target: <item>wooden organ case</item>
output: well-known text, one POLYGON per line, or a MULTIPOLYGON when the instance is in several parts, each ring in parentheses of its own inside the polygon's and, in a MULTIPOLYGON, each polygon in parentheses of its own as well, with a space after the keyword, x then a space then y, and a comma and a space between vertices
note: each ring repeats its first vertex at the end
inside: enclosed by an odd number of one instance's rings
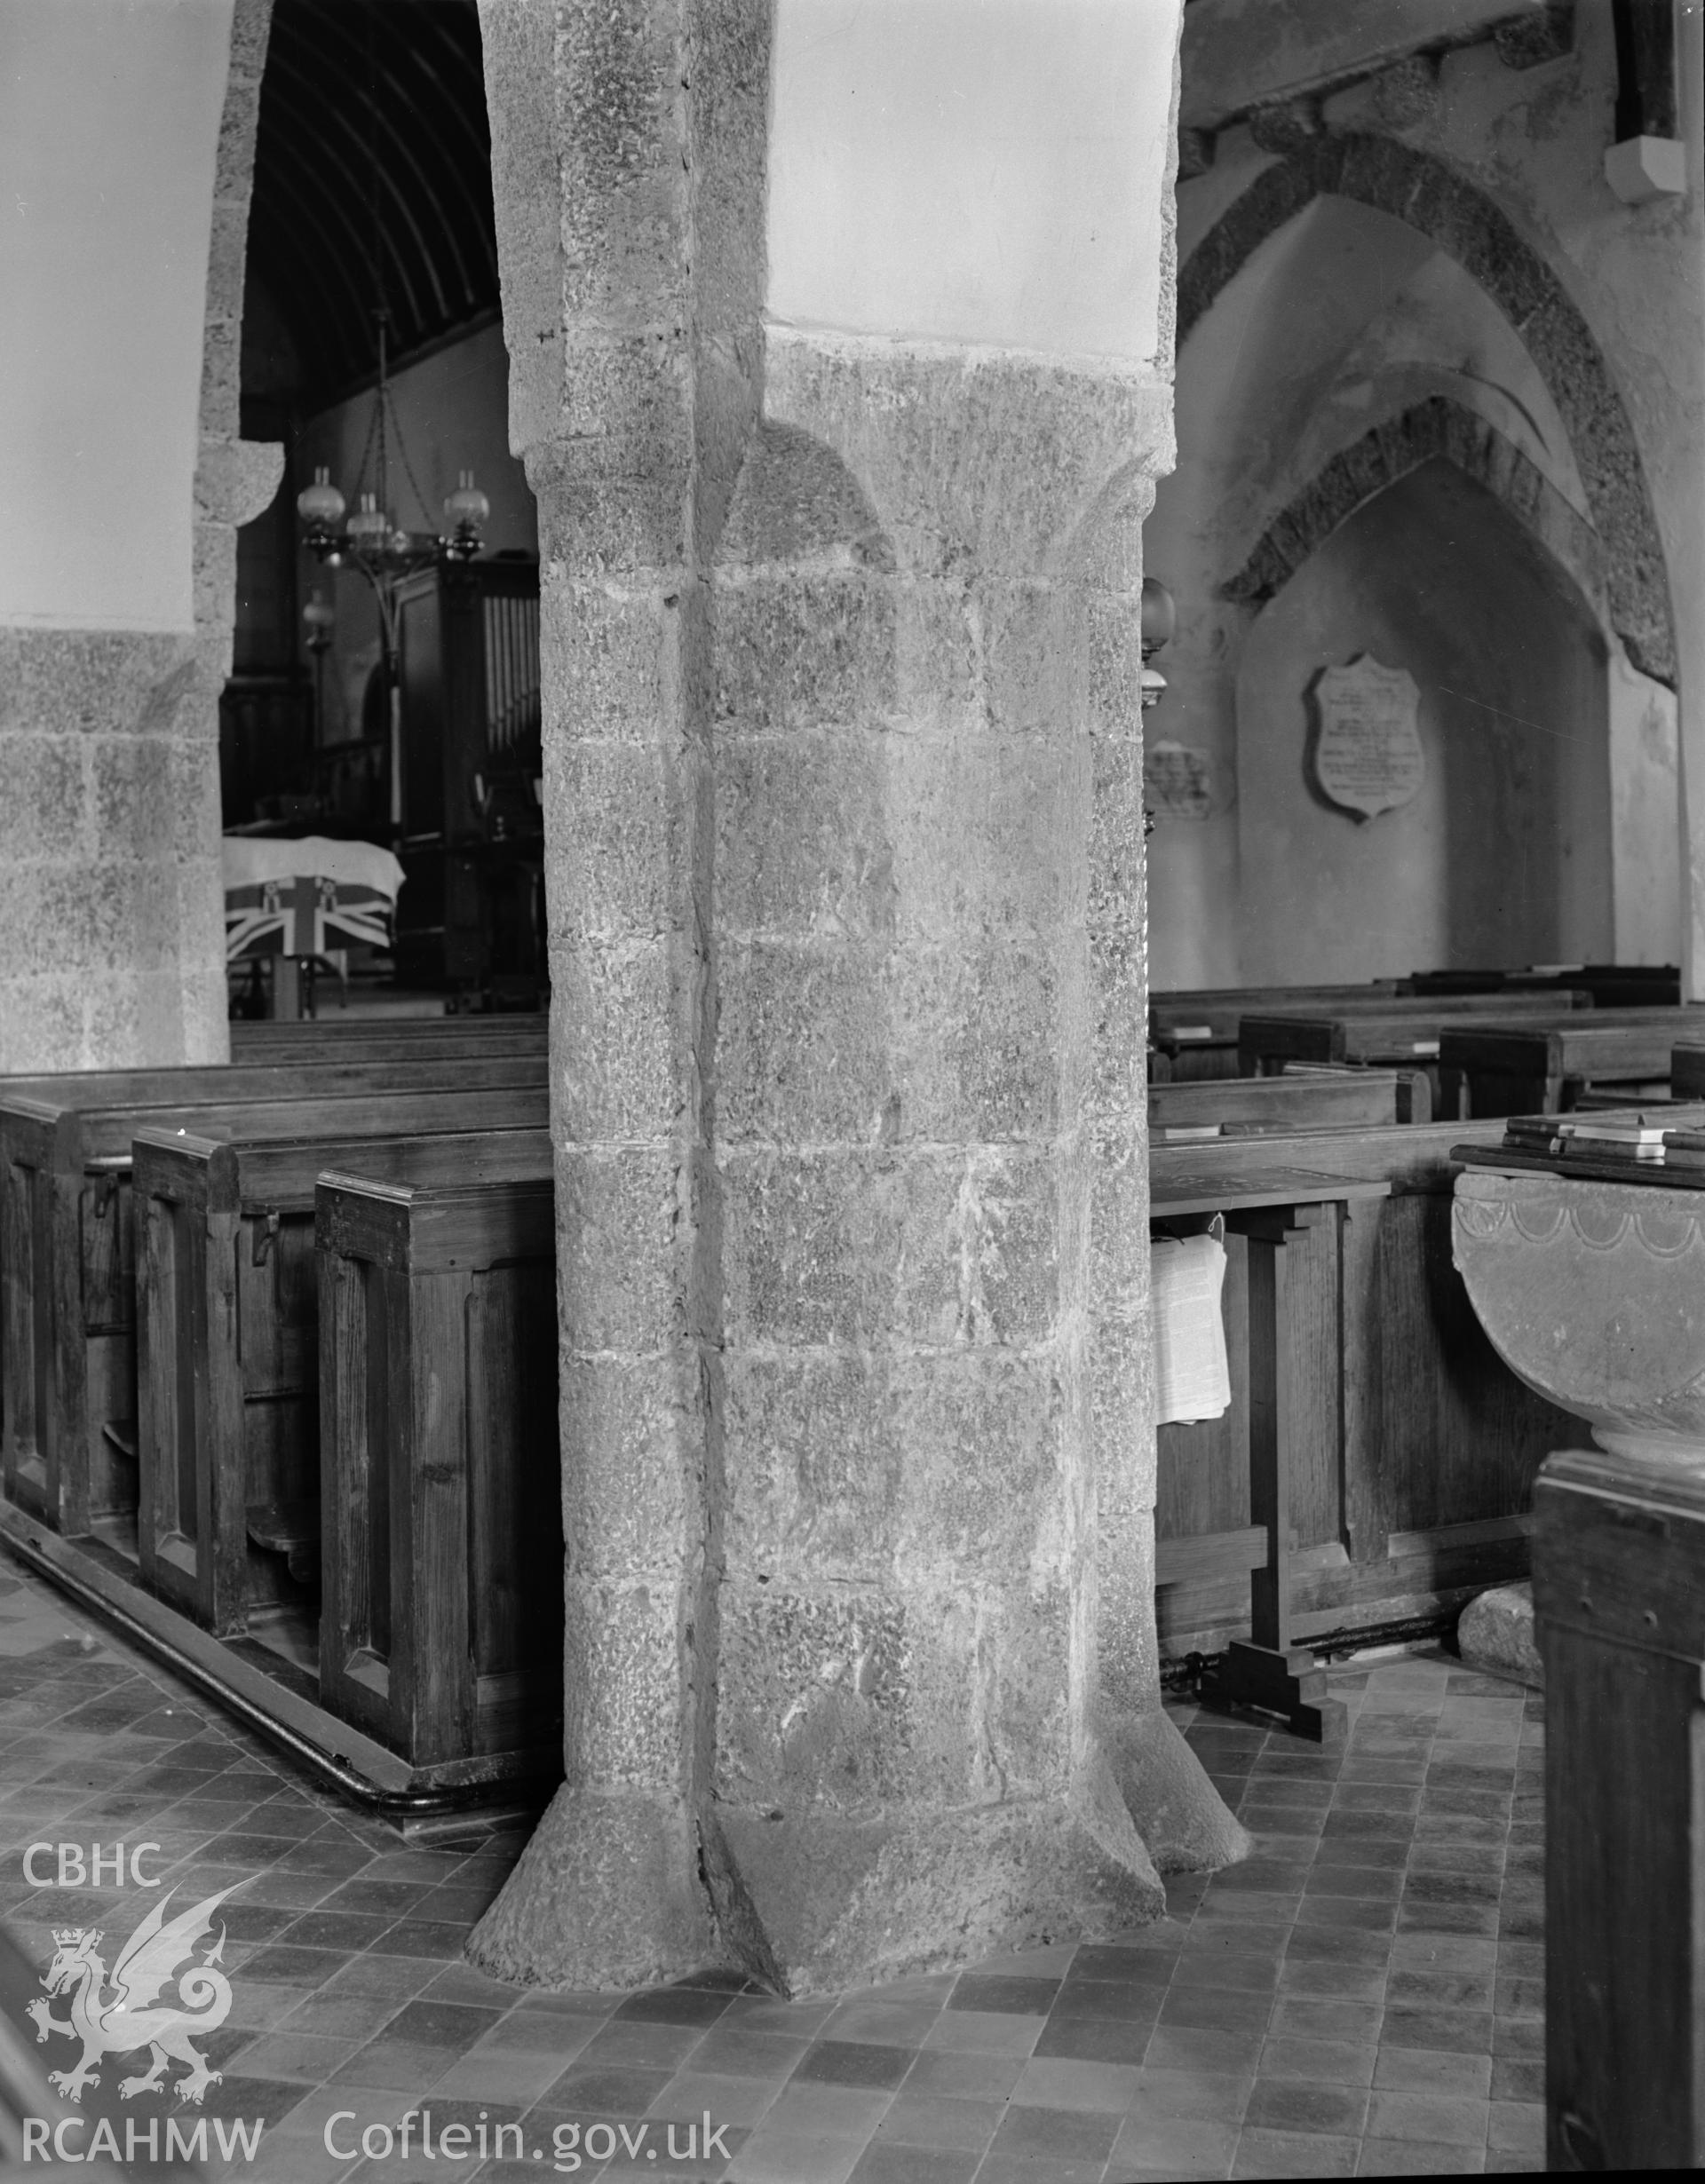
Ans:
POLYGON ((403 984, 447 985, 465 1006, 538 1006, 547 989, 543 887, 538 566, 532 558, 499 557, 432 568, 400 586, 398 593, 402 738, 400 858, 407 877, 399 902, 396 965, 403 984))

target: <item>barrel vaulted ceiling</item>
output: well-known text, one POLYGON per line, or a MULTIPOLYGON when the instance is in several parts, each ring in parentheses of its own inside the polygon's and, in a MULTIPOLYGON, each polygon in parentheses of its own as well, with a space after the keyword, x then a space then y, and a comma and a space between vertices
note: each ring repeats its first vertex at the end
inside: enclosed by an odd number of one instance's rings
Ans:
POLYGON ((249 279, 265 289, 291 336, 302 370, 298 400, 310 410, 372 377, 377 363, 376 308, 382 300, 389 316, 391 356, 397 360, 490 317, 500 304, 481 44, 475 0, 276 0, 262 86, 249 244, 249 279))

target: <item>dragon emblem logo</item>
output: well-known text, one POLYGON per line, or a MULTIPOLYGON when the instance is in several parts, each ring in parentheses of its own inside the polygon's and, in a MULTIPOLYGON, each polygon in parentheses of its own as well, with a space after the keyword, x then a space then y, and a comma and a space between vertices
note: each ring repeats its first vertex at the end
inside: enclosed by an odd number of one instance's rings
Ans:
POLYGON ((108 1976, 99 1950, 101 1929, 54 1929, 55 1953, 44 1981, 46 1994, 27 2006, 42 2044, 52 2032, 83 2040, 83 2055, 74 2069, 49 2074, 53 2089, 75 2104, 86 2086, 100 2083, 95 2065, 104 2054, 123 2055, 147 2046, 152 2053, 149 2070, 122 2079, 118 2091, 123 2100, 162 2088, 163 2077, 173 2060, 188 2067, 174 2085, 178 2100, 201 2104, 208 2086, 220 2078, 192 2044, 192 2035, 205 2036, 223 2023, 232 2006, 232 1990, 221 1965, 226 1929, 202 1960, 195 1960, 193 1950, 211 1927, 212 1913, 234 1888, 227 1888, 164 1921, 172 1890, 155 1904, 123 1947, 108 1976), (69 2019, 52 2015, 51 1998, 68 1994, 69 2019), (178 2002, 161 2004, 156 1998, 176 1979, 178 2002))

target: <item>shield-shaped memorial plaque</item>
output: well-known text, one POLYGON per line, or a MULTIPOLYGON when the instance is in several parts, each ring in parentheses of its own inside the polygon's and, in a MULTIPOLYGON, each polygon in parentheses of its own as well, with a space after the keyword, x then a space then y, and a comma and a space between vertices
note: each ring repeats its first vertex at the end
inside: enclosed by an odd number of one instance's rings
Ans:
POLYGON ((1416 795, 1425 779, 1425 756, 1418 731, 1419 687, 1407 670, 1384 667, 1368 653, 1346 665, 1323 669, 1313 689, 1320 718, 1312 766, 1320 790, 1334 803, 1367 819, 1406 803, 1416 795))

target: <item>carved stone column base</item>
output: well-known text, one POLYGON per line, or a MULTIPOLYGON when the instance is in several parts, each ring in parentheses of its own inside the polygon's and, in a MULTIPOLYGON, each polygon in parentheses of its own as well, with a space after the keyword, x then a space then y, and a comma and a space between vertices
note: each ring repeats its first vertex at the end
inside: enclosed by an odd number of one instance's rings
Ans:
POLYGON ((1228 1810, 1200 1761, 1170 1717, 1160 1709, 1103 1719, 1102 1735, 1123 1801, 1159 1871, 1215 1871, 1249 1856, 1253 1839, 1228 1810))
POLYGON ((696 1830, 684 1807, 655 1797, 591 1794, 564 1784, 541 1822, 501 1895, 472 1933, 467 1951, 470 1960, 494 1977, 546 1987, 623 1988, 673 1978, 703 1965, 714 1952, 709 1904, 699 1879, 696 1830))
POLYGON ((791 1997, 837 1990, 979 1958, 993 1952, 1106 1936, 1164 1914, 1164 1887, 1125 1808, 1107 1761, 1097 1752, 1063 1797, 1019 1798, 952 1809, 888 1810, 865 1818, 810 1809, 795 1817, 720 1805, 706 1817, 706 1862, 725 1937, 749 1974, 791 1997))

